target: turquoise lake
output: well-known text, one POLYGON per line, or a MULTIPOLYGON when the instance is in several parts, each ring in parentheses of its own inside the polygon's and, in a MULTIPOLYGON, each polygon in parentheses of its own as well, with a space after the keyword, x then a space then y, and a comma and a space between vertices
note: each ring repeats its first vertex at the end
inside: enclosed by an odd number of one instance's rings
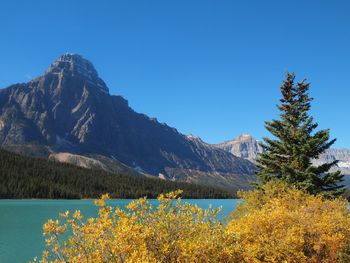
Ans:
MULTIPOLYGON (((0 200, 0 263, 12 263, 27 262, 37 256, 41 256, 41 251, 45 248, 44 243, 44 238, 42 234, 42 225, 49 219, 57 219, 59 213, 68 210, 81 210, 83 215, 88 216, 96 216, 98 208, 95 207, 92 200, 0 200)), ((193 199, 184 201, 198 205, 203 208, 207 208, 210 205, 215 208, 222 206, 221 217, 224 218, 229 216, 236 207, 238 200, 232 199, 201 199, 197 200, 193 199)), ((122 207, 129 203, 131 200, 110 200, 108 205, 122 207)), ((155 199, 150 201, 156 203, 155 199)))

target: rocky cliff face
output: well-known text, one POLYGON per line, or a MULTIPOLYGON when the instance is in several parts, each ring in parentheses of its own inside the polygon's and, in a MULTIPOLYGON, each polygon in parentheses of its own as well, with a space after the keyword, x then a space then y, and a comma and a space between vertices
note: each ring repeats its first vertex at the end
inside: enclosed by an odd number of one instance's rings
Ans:
POLYGON ((260 146, 258 141, 253 138, 250 134, 243 134, 232 140, 229 140, 222 143, 217 144, 213 145, 231 153, 236 156, 252 161, 255 161, 258 157, 258 153, 262 152, 262 147, 260 146))
MULTIPOLYGON (((243 173, 250 178, 242 178, 246 186, 254 177, 253 172, 254 166, 251 162, 235 156, 230 153, 181 134, 175 129, 134 111, 128 106, 128 102, 120 96, 110 95, 108 88, 91 63, 79 55, 73 54, 66 54, 57 58, 43 75, 27 83, 16 84, 0 91, 0 142, 3 147, 21 152, 49 156, 50 154, 63 152, 85 156, 91 156, 95 155, 107 157, 111 160, 115 159, 130 167, 146 173, 158 176, 160 174, 166 178, 177 179, 172 171, 186 170, 186 176, 180 180, 191 181, 191 174, 187 171, 198 171, 209 175, 218 174, 217 178, 225 184, 225 175, 233 176, 238 181, 243 173)), ((225 186, 234 187, 229 181, 225 186)), ((199 177, 198 182, 203 182, 199 177)))
POLYGON ((350 175, 350 149, 336 149, 332 148, 334 149, 329 149, 324 153, 321 155, 319 159, 313 161, 314 165, 319 165, 327 162, 331 162, 335 160, 339 161, 336 169, 342 171, 343 175, 344 174, 350 175))

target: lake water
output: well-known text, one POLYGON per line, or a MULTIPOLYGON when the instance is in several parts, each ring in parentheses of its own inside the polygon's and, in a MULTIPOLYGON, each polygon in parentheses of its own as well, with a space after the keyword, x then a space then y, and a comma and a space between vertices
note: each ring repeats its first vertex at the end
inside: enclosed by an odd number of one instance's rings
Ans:
MULTIPOLYGON (((68 210, 75 210, 80 209, 85 216, 96 216, 98 208, 95 207, 92 200, 0 200, 0 263, 12 263, 27 262, 35 257, 41 255, 41 251, 45 248, 44 243, 44 238, 42 234, 42 225, 49 219, 57 219, 59 213, 68 210)), ((215 208, 222 206, 221 217, 228 217, 232 211, 236 208, 238 200, 231 199, 227 200, 221 199, 204 199, 194 200, 184 200, 187 202, 198 205, 203 208, 207 208, 210 204, 215 208)), ((123 207, 131 201, 129 200, 112 200, 107 203, 112 206, 118 206, 123 207)), ((156 202, 154 199, 150 202, 156 202)))

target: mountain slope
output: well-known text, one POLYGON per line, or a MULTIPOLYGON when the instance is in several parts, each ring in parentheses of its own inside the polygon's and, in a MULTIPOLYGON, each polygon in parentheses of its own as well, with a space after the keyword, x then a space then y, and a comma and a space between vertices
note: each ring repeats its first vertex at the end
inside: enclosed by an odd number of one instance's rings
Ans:
POLYGON ((191 184, 167 181, 155 178, 150 178, 143 176, 136 176, 124 172, 123 174, 113 174, 98 170, 80 168, 75 166, 51 161, 40 158, 27 157, 1 150, 0 151, 0 198, 63 198, 67 199, 86 198, 98 198, 101 194, 108 193, 114 198, 135 198, 146 196, 153 198, 162 193, 182 189, 184 190, 184 197, 189 198, 226 198, 233 197, 235 193, 209 187, 191 184))
POLYGON ((108 158, 104 156, 100 155, 92 155, 86 156, 69 153, 63 152, 58 153, 52 153, 49 155, 49 159, 52 160, 64 163, 66 163, 85 168, 92 169, 98 169, 106 171, 111 173, 126 174, 136 176, 148 175, 147 174, 139 172, 125 165, 117 160, 108 158))
MULTIPOLYGON (((72 54, 65 54, 57 59, 43 75, 27 83, 13 85, 0 91, 0 144, 7 149, 13 149, 47 157, 51 154, 65 152, 80 155, 102 155, 111 160, 115 159, 130 167, 149 174, 170 179, 177 179, 178 171, 183 170, 187 173, 178 180, 191 181, 191 175, 200 173, 212 176, 218 174, 217 178, 220 183, 228 187, 237 187, 230 182, 221 178, 229 175, 248 188, 249 181, 255 178, 253 174, 254 166, 251 162, 235 156, 225 151, 189 138, 176 130, 145 115, 137 113, 130 108, 127 101, 120 96, 110 95, 106 85, 90 62, 78 55, 72 54), (34 144, 36 147, 27 147, 34 144), (41 149, 38 153, 35 149, 41 149)), ((207 183, 199 177, 198 183, 207 183)))

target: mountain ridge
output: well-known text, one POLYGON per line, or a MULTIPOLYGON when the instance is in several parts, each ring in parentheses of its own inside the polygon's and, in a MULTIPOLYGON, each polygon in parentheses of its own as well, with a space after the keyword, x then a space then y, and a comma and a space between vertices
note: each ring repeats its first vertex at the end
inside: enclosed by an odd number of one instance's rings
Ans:
POLYGON ((176 129, 138 112, 129 107, 128 101, 121 96, 109 94, 109 89, 105 83, 99 76, 93 64, 79 55, 67 53, 57 58, 43 74, 26 83, 12 85, 7 88, 0 90, 0 142, 2 147, 19 151, 30 151, 33 156, 39 153, 47 157, 51 154, 65 153, 84 156, 102 155, 111 160, 115 159, 129 167, 143 171, 154 176, 160 176, 172 180, 193 181, 196 177, 196 183, 206 183, 207 177, 215 177, 223 186, 235 188, 242 174, 242 182, 239 184, 249 188, 249 182, 255 179, 254 171, 255 167, 252 163, 213 146, 179 133, 176 129), (181 170, 186 172, 179 176, 181 170), (27 145, 38 145, 31 148, 27 145), (197 174, 206 174, 201 176, 197 174))

